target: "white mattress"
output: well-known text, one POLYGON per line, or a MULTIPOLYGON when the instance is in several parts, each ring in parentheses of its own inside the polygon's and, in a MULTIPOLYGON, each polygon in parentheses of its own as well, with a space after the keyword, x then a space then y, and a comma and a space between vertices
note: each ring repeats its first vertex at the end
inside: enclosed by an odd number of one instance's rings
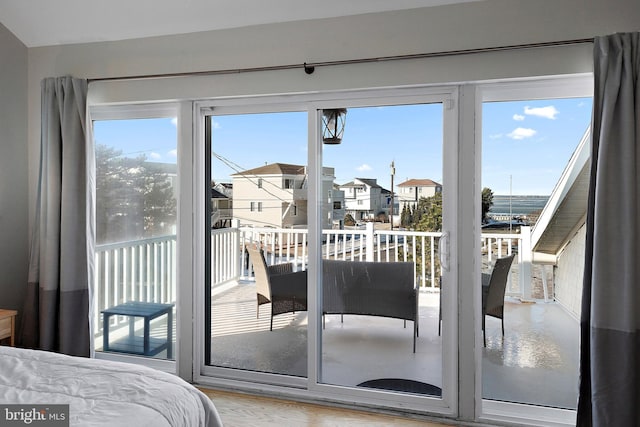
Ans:
POLYGON ((223 425, 211 400, 196 388, 174 375, 141 366, 95 359, 79 358, 41 351, 27 350, 0 346, 0 402, 4 404, 69 404, 70 426, 148 426, 193 427, 200 426, 213 427, 223 425))

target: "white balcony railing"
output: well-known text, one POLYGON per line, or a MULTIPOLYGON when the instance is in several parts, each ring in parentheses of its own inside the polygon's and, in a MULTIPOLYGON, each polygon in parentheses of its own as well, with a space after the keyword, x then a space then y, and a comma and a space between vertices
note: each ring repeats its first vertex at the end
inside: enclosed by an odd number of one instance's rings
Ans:
MULTIPOLYGON (((95 325, 101 327, 99 320, 101 310, 130 300, 167 303, 176 301, 176 235, 97 246, 95 257, 95 281, 96 303, 95 325)), ((323 230, 322 257, 326 258, 356 261, 415 261, 416 282, 422 289, 437 290, 440 265, 437 253, 440 233, 391 230, 375 230, 372 223, 366 229, 342 230, 323 230)), ((257 244, 264 250, 267 263, 293 263, 296 269, 305 269, 308 262, 308 231, 304 229, 287 229, 235 227, 211 230, 211 281, 213 288, 252 276, 252 269, 245 249, 246 245, 257 244)), ((529 296, 531 253, 529 246, 529 227, 522 227, 519 234, 482 233, 481 238, 483 270, 488 269, 495 258, 518 252, 507 291, 509 295, 525 297, 529 296)))
MULTIPOLYGON (((102 245, 96 245, 95 260, 95 275, 94 294, 95 302, 94 325, 101 330, 100 311, 127 301, 138 301, 164 303, 174 303, 176 299, 176 235, 153 238, 102 245)), ((118 316, 113 316, 113 323, 124 321, 118 316)))

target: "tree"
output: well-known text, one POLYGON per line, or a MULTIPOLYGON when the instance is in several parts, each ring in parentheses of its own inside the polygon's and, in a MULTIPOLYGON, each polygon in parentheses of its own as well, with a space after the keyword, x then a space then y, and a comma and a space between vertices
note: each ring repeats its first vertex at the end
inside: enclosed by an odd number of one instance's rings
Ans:
POLYGON ((171 233, 176 217, 176 202, 167 173, 153 164, 146 162, 145 156, 129 157, 123 156, 121 151, 97 143, 95 152, 96 160, 96 239, 98 244, 146 238, 171 233))
MULTIPOLYGON (((438 191, 435 195, 428 198, 420 198, 411 216, 410 228, 419 231, 425 231, 436 232, 442 230, 442 193, 438 191)), ((422 245, 425 244, 424 252, 428 255, 431 251, 431 239, 419 239, 415 241, 416 248, 415 248, 417 272, 419 276, 422 274, 421 265, 422 267, 422 245)), ((428 256, 424 263, 428 272, 431 268, 431 260, 428 256)), ((413 261, 413 249, 409 247, 408 259, 413 261)), ((439 275, 439 261, 436 259, 436 275, 439 275)), ((430 280, 429 276, 426 280, 430 280)))
POLYGON ((412 222, 412 214, 411 207, 406 203, 405 203, 402 210, 401 215, 401 224, 403 227, 407 227, 411 226, 412 222))
POLYGON ((488 221, 487 215, 489 211, 493 204, 493 199, 494 195, 491 189, 487 187, 482 189, 482 193, 481 198, 482 196, 481 205, 482 212, 481 220, 483 224, 488 221))
POLYGON ((414 224, 414 229, 418 231, 441 231, 442 227, 442 193, 438 191, 435 195, 427 198, 420 198, 416 207, 413 218, 414 224))

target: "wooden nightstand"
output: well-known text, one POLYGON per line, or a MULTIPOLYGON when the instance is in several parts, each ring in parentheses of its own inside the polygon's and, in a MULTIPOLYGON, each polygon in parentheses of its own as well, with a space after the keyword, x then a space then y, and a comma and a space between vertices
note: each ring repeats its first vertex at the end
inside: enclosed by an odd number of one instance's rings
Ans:
POLYGON ((13 310, 0 309, 0 341, 7 339, 11 346, 15 346, 15 322, 17 311, 13 310))

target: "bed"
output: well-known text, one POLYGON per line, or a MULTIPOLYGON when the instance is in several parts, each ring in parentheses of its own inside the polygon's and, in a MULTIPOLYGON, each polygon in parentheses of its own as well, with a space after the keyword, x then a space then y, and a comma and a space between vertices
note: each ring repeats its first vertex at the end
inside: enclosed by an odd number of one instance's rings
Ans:
POLYGON ((69 418, 71 426, 128 426, 214 427, 223 425, 211 400, 203 393, 177 376, 142 366, 96 359, 79 358, 48 352, 0 346, 0 403, 5 404, 16 404, 39 405, 69 404, 69 418))

